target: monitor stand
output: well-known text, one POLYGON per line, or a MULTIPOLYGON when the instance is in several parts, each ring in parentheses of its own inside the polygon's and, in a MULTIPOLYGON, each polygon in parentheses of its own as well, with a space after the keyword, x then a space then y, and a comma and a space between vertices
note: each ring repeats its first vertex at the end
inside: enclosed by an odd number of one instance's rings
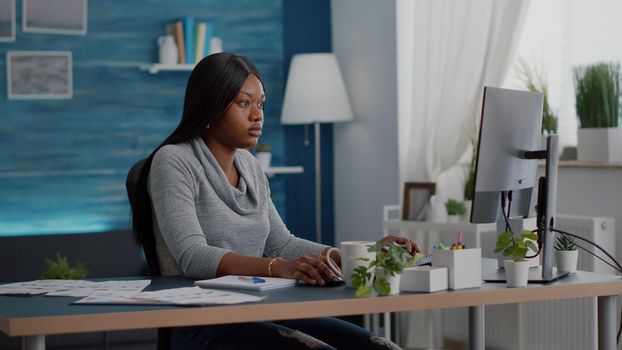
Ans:
MULTIPOLYGON (((568 272, 558 272, 556 268, 553 268, 552 275, 548 278, 544 278, 542 274, 542 266, 539 266, 529 269, 528 278, 528 283, 533 284, 544 284, 549 283, 566 276, 570 273, 568 272)), ((499 268, 489 271, 482 271, 482 277, 485 282, 494 283, 505 283, 506 279, 505 272, 503 268, 499 268)))

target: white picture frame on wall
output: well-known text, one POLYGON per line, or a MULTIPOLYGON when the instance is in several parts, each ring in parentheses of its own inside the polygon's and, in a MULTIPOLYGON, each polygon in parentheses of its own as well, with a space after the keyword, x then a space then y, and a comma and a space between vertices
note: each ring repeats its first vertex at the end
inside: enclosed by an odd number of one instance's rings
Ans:
POLYGON ((72 54, 70 51, 8 51, 6 55, 7 77, 7 93, 9 99, 71 99, 73 95, 72 54))
POLYGON ((70 35, 86 35, 87 31, 87 22, 88 4, 87 0, 23 0, 22 9, 22 27, 24 32, 70 35))
POLYGON ((14 42, 16 35, 16 9, 15 0, 0 0, 0 42, 14 42))

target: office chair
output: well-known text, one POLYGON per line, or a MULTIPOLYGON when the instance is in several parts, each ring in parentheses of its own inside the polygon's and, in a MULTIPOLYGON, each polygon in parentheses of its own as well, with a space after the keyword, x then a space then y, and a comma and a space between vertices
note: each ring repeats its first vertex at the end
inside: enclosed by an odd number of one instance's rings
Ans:
MULTIPOLYGON (((161 276, 157 254, 155 246, 155 238, 152 231, 150 236, 148 235, 142 239, 140 243, 146 258, 148 270, 149 277, 161 276)), ((128 173, 126 181, 126 188, 131 208, 134 210, 136 202, 135 201, 135 197, 137 184, 143 169, 146 163, 147 159, 142 159, 132 166, 128 173)), ((170 350, 170 328, 158 328, 157 337, 157 350, 170 350)))

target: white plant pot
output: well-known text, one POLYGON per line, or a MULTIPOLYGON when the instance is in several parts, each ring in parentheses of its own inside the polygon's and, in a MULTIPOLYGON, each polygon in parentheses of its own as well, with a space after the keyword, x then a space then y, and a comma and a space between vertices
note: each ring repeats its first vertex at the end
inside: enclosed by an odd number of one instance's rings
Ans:
POLYGON ((577 268, 578 256, 578 250, 574 250, 570 251, 556 251, 556 256, 557 268, 559 272, 566 272, 575 273, 577 268))
POLYGON ((464 222, 468 222, 467 223, 471 220, 470 219, 472 208, 472 200, 465 200, 464 203, 466 210, 464 217, 464 222))
POLYGON ((578 128, 578 140, 577 157, 579 161, 615 162, 622 162, 622 128, 578 128))
POLYGON ((375 271, 375 278, 379 278, 384 279, 388 282, 390 286, 390 290, 389 295, 392 295, 399 294, 400 290, 400 285, 401 277, 400 273, 393 276, 387 274, 384 268, 376 268, 375 271))
POLYGON ((530 265, 529 261, 521 261, 517 262, 512 260, 504 260, 505 273, 508 287, 523 287, 527 286, 528 280, 529 265, 530 265))
POLYGON ((462 222, 462 217, 458 215, 448 215, 448 223, 458 223, 462 222))
POLYGON ((271 162, 271 152, 257 152, 256 156, 259 162, 262 169, 266 170, 266 169, 270 168, 271 162))

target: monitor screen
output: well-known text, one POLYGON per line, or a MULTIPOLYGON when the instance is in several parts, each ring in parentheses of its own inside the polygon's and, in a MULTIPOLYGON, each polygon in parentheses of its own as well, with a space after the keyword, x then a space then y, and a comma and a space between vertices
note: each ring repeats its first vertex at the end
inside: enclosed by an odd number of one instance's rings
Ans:
POLYGON ((495 222, 499 216, 501 205, 501 192, 514 191, 510 217, 528 217, 533 215, 536 201, 535 193, 538 159, 524 159, 522 152, 540 150, 543 95, 539 93, 491 87, 485 87, 484 90, 479 138, 477 151, 473 203, 470 221, 474 223, 488 223, 495 222))

